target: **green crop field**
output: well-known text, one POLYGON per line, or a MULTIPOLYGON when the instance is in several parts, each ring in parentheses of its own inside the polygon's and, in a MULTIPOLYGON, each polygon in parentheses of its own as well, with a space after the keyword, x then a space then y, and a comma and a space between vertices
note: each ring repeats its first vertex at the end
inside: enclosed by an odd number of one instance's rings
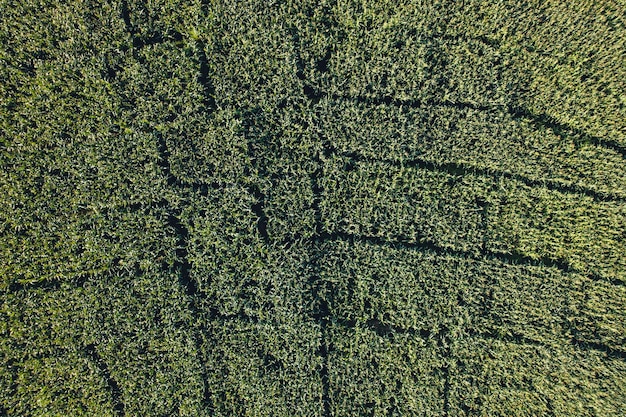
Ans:
POLYGON ((626 3, 622 0, 435 0, 193 0, 108 1, 0 0, 0 416, 622 416, 626 415, 626 3))

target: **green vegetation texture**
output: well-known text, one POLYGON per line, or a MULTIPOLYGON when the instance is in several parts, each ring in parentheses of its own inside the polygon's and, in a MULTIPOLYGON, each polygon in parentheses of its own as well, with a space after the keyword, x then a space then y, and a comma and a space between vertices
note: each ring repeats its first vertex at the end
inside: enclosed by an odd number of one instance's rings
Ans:
POLYGON ((0 416, 624 416, 626 411, 626 4, 623 0, 467 1, 316 0, 98 1, 0 0, 0 416))

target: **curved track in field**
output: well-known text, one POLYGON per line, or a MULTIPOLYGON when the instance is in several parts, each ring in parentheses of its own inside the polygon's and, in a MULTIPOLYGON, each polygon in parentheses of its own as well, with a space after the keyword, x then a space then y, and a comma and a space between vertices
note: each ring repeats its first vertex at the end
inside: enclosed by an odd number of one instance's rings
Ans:
POLYGON ((625 71, 617 51, 623 49, 626 30, 619 2, 585 2, 575 7, 558 1, 532 6, 511 1, 504 9, 484 3, 425 5, 378 2, 251 2, 149 3, 2 4, 2 73, 0 219, 2 291, 0 342, 0 415, 185 415, 316 416, 619 415, 626 406, 626 132, 623 98, 625 71))

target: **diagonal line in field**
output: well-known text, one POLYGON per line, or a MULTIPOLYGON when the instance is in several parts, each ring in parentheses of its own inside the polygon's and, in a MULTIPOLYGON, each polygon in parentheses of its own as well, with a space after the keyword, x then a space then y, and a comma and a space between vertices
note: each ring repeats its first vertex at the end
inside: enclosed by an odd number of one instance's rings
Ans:
POLYGON ((91 344, 84 347, 84 352, 92 361, 100 371, 110 389, 113 408, 115 414, 121 417, 125 416, 125 406, 122 393, 118 383, 112 376, 105 361, 101 357, 98 352, 95 345, 91 344))
POLYGON ((428 159, 418 157, 402 160, 375 158, 369 158, 364 156, 357 152, 335 152, 335 154, 348 158, 355 162, 382 163, 394 166, 415 167, 435 172, 447 173, 454 176, 465 175, 477 175, 487 177, 494 179, 505 178, 515 180, 521 182, 530 187, 539 187, 567 194, 571 194, 590 197, 595 201, 600 202, 613 202, 626 203, 626 197, 621 196, 610 193, 599 192, 595 190, 576 185, 569 185, 553 180, 538 180, 522 175, 506 171, 482 168, 466 164, 453 162, 444 162, 438 163, 428 159))

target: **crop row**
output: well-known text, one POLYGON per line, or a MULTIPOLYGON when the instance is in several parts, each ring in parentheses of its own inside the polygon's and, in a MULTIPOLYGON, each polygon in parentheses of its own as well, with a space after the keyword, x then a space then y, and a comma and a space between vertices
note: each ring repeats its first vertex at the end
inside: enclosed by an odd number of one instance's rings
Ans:
POLYGON ((320 100, 315 109, 320 115, 319 124, 329 142, 340 153, 357 153, 367 158, 382 158, 400 163, 407 163, 415 159, 440 165, 451 164, 492 172, 494 176, 501 174, 512 174, 540 183, 553 183, 565 187, 572 186, 623 197, 626 189, 626 174, 623 156, 613 150, 592 144, 579 144, 575 139, 561 136, 549 128, 538 126, 530 119, 517 117, 508 113, 506 108, 495 107, 489 110, 455 107, 442 102, 438 105, 423 105, 415 108, 384 104, 370 105, 348 99, 320 100))
POLYGON ((619 415, 625 402, 624 333, 624 136, 622 48, 624 23, 613 2, 551 3, 529 7, 525 3, 443 2, 431 5, 379 1, 270 3, 255 1, 197 2, 190 5, 168 0, 147 3, 1 2, 0 64, 0 259, 0 415, 419 415, 510 414, 619 415))
POLYGON ((514 254, 538 260, 547 259, 563 263, 566 268, 623 282, 624 270, 620 255, 623 251, 624 207, 622 203, 596 202, 590 197, 563 193, 539 187, 530 187, 513 179, 488 177, 469 174, 458 175, 417 167, 396 166, 385 162, 367 161, 355 162, 346 156, 327 159, 322 186, 324 191, 321 206, 325 233, 349 233, 358 235, 386 238, 392 241, 429 242, 438 246, 470 252, 486 251, 495 253, 514 254))
POLYGON ((506 104, 529 109, 532 114, 544 115, 591 135, 597 141, 612 144, 624 152, 624 105, 619 92, 624 89, 624 58, 614 52, 624 48, 623 30, 625 22, 615 11, 622 7, 616 2, 586 1, 580 8, 558 1, 532 5, 515 1, 492 5, 477 1, 460 4, 453 2, 431 5, 369 1, 363 2, 322 3, 310 11, 311 18, 295 20, 294 25, 299 34, 296 46, 305 65, 305 78, 314 90, 325 91, 332 95, 374 97, 388 96, 400 100, 467 102, 477 104, 506 104))
MULTIPOLYGON (((623 396, 623 359, 614 352, 624 352, 622 289, 553 268, 512 264, 488 258, 473 259, 390 244, 382 245, 343 238, 285 248, 260 242, 230 243, 238 251, 230 257, 223 253, 189 250, 195 257, 192 278, 198 281, 199 317, 193 318, 187 307, 189 301, 174 274, 154 271, 110 275, 88 280, 81 289, 65 286, 53 291, 19 291, 3 298, 3 350, 8 366, 3 367, 12 401, 2 405, 19 414, 44 409, 71 412, 110 412, 120 402, 127 413, 178 412, 184 415, 206 412, 222 415, 248 412, 263 415, 317 415, 326 389, 333 413, 389 412, 419 414, 481 410, 504 415, 522 401, 538 413, 546 410, 547 402, 565 413, 616 412, 623 396), (329 313, 323 339, 321 325, 310 313, 314 302, 311 285, 328 305, 329 313), (312 282, 311 257, 317 258, 319 281, 312 282), (36 399, 41 408, 32 408, 20 398, 36 399), (320 371, 324 360, 328 376, 325 389, 320 371), (193 344, 193 332, 200 334, 200 346, 193 344), (251 261, 243 253, 262 253, 251 261), (119 398, 112 394, 111 386, 119 386, 119 398), (326 356, 320 356, 321 345, 325 345, 326 356)), ((195 237, 212 230, 212 240, 227 239, 230 232, 205 225, 192 230, 195 237)))

